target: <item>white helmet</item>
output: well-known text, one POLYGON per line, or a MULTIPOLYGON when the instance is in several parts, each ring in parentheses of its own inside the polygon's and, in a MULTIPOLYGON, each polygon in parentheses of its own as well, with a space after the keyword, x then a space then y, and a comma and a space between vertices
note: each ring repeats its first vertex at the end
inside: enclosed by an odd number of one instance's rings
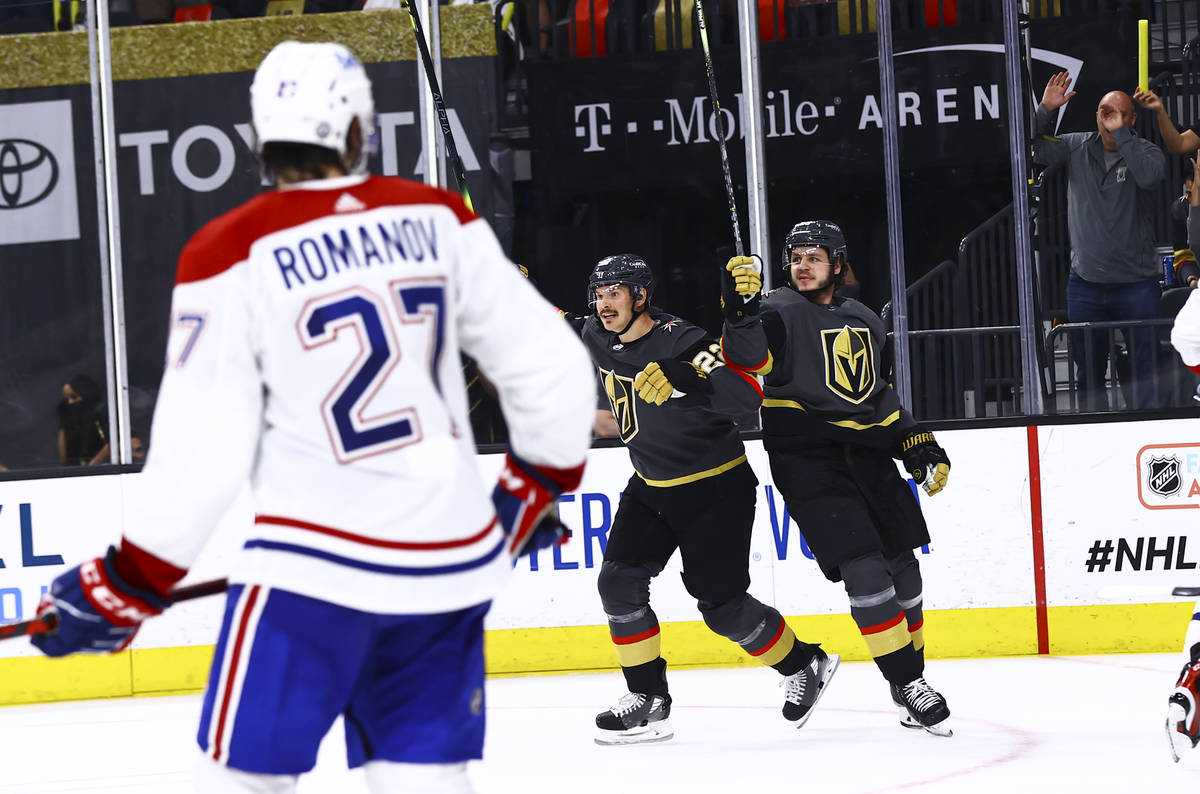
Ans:
POLYGON ((347 153, 348 133, 352 120, 358 118, 362 135, 362 151, 356 163, 345 163, 350 172, 365 172, 367 157, 375 149, 377 129, 370 81, 363 67, 351 50, 340 44, 331 42, 309 43, 286 41, 273 48, 259 65, 250 88, 252 123, 256 134, 255 151, 260 154, 265 143, 278 142, 310 144, 334 150, 344 159, 347 153))

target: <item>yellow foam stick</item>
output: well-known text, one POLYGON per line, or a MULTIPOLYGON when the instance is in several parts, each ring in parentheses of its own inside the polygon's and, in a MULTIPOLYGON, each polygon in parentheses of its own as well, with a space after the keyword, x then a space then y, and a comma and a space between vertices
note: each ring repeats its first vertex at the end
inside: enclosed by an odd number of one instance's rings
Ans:
POLYGON ((1143 92, 1148 91, 1149 47, 1149 21, 1145 19, 1138 19, 1138 89, 1143 92))

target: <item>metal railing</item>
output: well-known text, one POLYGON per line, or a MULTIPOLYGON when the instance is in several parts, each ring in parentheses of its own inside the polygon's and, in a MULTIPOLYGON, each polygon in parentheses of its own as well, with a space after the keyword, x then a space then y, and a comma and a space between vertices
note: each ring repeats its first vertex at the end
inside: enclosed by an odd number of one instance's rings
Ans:
POLYGON ((909 331, 909 348, 912 365, 913 404, 909 409, 921 420, 945 420, 1016 416, 1022 414, 1020 372, 1021 349, 1019 325, 909 331))
POLYGON ((1018 323, 1018 308, 1013 207, 1009 204, 964 237, 960 243, 958 253, 960 268, 958 277, 962 282, 962 293, 965 303, 964 325, 979 326, 1003 326, 1018 323))
POLYGON ((958 315, 961 311, 962 304, 954 293, 958 263, 952 260, 945 260, 911 284, 906 291, 910 330, 927 330, 959 327, 965 324, 958 321, 958 315))
POLYGON ((1198 406, 1194 399, 1200 377, 1184 367, 1169 341, 1169 330, 1174 321, 1170 318, 1157 318, 1139 321, 1078 323, 1062 324, 1051 330, 1047 337, 1047 350, 1050 354, 1049 385, 1053 399, 1047 401, 1047 412, 1066 412, 1130 410, 1149 411, 1198 406), (1090 360, 1094 366, 1091 378, 1079 371, 1079 365, 1090 360))

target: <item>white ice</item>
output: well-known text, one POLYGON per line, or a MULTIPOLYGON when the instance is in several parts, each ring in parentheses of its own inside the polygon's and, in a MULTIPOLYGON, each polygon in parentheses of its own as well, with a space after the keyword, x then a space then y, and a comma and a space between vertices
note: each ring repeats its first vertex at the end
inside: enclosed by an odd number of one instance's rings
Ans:
MULTIPOLYGON (((1181 663, 1175 654, 930 661, 926 678, 949 698, 955 735, 947 739, 901 728, 881 677, 870 663, 843 664, 814 715, 800 731, 781 718, 779 676, 767 668, 670 671, 675 739, 641 746, 598 746, 591 740, 594 715, 625 691, 619 672, 489 679, 485 759, 471 765, 471 777, 479 794, 620 794, 624 792, 713 792, 808 791, 818 794, 863 794, 878 792, 995 792, 1029 794, 1048 791, 1127 792, 1193 791, 1200 787, 1200 754, 1173 765, 1164 731, 1165 705, 1181 663)), ((197 751, 194 738, 201 698, 191 695, 7 707, 0 709, 0 793, 67 792, 161 794, 190 793, 197 751)), ((316 769, 301 779, 300 792, 354 794, 366 791, 361 773, 346 771, 340 721, 322 746, 316 769)))

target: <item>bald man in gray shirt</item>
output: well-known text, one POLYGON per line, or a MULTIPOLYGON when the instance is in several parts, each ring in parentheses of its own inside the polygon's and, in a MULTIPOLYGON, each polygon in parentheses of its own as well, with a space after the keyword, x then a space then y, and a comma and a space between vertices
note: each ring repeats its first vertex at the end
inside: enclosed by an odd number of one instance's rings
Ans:
MULTIPOLYGON (((1068 176, 1068 228, 1071 245, 1071 271, 1067 288, 1068 321, 1073 323, 1149 319, 1157 316, 1160 296, 1159 271, 1151 224, 1154 189, 1165 176, 1165 157, 1160 148, 1133 132, 1136 115, 1131 97, 1122 91, 1111 91, 1102 97, 1096 113, 1097 131, 1052 136, 1058 110, 1074 96, 1068 72, 1051 76, 1036 113, 1035 161, 1049 166, 1064 165, 1068 176)), ((1085 334, 1072 334, 1072 346, 1081 410, 1109 411, 1104 382, 1109 347, 1107 334, 1090 334, 1090 344, 1085 344, 1085 334)), ((1136 328, 1124 333, 1130 354, 1132 383, 1122 383, 1127 407, 1153 409, 1159 404, 1151 381, 1158 340, 1153 328, 1136 328)))

